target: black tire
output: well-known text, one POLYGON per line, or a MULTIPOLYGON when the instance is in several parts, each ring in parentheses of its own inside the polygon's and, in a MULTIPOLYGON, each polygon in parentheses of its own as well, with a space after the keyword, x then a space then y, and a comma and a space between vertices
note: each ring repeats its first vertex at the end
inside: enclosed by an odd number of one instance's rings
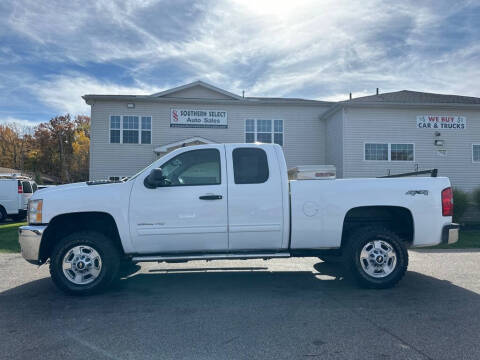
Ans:
POLYGON ((349 272, 362 287, 381 289, 393 287, 400 281, 405 274, 408 266, 408 252, 405 244, 397 234, 384 227, 378 226, 363 227, 354 232, 349 236, 344 258, 345 264, 349 272), (395 250, 396 256, 396 264, 391 273, 383 277, 375 277, 370 275, 363 269, 360 258, 361 251, 365 245, 373 240, 381 240, 389 244, 395 250))
POLYGON ((69 235, 60 240, 53 249, 50 259, 50 272, 52 279, 56 286, 66 293, 73 295, 88 295, 98 292, 107 288, 118 275, 121 255, 119 250, 108 237, 100 233, 92 232, 77 232, 69 235), (97 278, 93 282, 86 284, 76 284, 68 279, 63 271, 62 264, 65 255, 73 248, 80 245, 90 246, 100 255, 101 261, 101 268, 97 278))
POLYGON ((22 215, 19 214, 15 215, 10 216, 12 220, 17 222, 20 221, 21 221, 26 219, 26 215, 22 215))
POLYGON ((7 217, 7 214, 4 208, 0 204, 0 223, 5 221, 7 217))

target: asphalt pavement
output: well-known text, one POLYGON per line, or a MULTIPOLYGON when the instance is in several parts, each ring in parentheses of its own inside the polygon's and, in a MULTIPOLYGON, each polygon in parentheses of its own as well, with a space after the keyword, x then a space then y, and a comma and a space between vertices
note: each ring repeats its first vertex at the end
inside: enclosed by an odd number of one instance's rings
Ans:
POLYGON ((139 272, 121 281, 112 289, 102 294, 88 297, 73 297, 65 295, 53 286, 46 266, 38 267, 28 264, 19 255, 0 254, 0 359, 15 359, 257 359, 480 359, 480 251, 411 251, 409 272, 396 288, 385 290, 367 290, 359 288, 343 276, 341 267, 310 258, 264 260, 195 262, 176 264, 143 263, 139 272))

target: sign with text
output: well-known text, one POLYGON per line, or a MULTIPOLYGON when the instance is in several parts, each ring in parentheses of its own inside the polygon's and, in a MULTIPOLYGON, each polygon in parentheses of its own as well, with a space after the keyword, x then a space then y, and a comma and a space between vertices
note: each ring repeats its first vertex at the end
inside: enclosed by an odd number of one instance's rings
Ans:
POLYGON ((170 127, 197 128, 228 128, 228 117, 226 111, 218 110, 190 109, 180 109, 172 108, 171 111, 170 127))
POLYGON ((461 130, 466 129, 466 117, 462 116, 450 116, 428 115, 421 115, 417 117, 417 128, 421 128, 441 130, 461 130))

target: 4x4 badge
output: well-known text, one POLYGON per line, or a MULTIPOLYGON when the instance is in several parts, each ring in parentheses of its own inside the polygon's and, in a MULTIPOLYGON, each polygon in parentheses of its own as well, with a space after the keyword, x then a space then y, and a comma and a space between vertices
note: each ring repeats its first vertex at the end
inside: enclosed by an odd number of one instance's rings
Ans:
POLYGON ((410 195, 414 196, 418 194, 422 194, 423 195, 428 196, 428 190, 410 190, 406 192, 406 195, 410 195))

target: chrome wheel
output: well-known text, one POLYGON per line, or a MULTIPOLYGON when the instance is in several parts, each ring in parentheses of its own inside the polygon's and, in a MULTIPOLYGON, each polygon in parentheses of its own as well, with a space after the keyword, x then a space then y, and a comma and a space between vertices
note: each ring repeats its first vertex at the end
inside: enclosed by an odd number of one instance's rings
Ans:
POLYGON ((97 279, 102 269, 102 261, 98 252, 93 248, 89 246, 76 246, 67 251, 63 259, 62 264, 63 272, 66 278, 71 282, 77 285, 85 285, 90 283, 97 279))
POLYGON ((393 247, 387 242, 383 240, 375 240, 367 243, 362 249, 360 253, 360 262, 363 269, 370 276, 377 278, 382 278, 391 274, 394 270, 397 264, 397 256, 393 247))

